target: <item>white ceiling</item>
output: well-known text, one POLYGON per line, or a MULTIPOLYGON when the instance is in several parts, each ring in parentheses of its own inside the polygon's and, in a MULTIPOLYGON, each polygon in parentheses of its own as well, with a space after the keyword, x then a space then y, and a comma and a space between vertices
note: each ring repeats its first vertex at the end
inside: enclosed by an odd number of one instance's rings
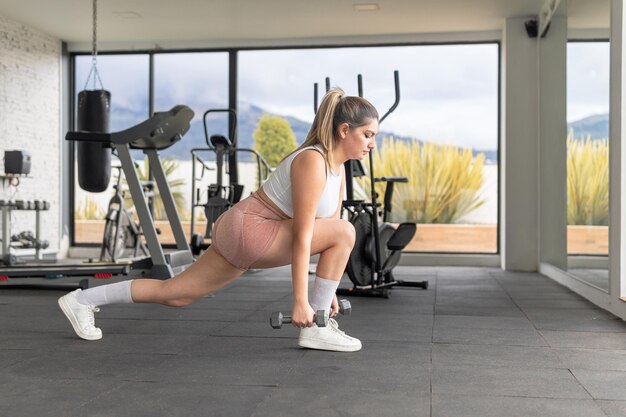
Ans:
MULTIPOLYGON (((129 0, 98 0, 98 40, 100 45, 131 43, 167 44, 201 42, 218 45, 227 43, 244 46, 252 41, 272 41, 287 44, 304 39, 352 38, 366 36, 370 39, 389 36, 442 33, 499 31, 506 17, 535 17, 546 0, 129 0), (380 8, 376 11, 354 11, 354 3, 376 3, 380 8)), ((0 14, 33 27, 69 43, 83 47, 92 41, 92 0, 0 0, 0 14)), ((566 6, 569 27, 575 29, 590 29, 607 28, 609 21, 609 0, 561 0, 562 6, 566 6)))

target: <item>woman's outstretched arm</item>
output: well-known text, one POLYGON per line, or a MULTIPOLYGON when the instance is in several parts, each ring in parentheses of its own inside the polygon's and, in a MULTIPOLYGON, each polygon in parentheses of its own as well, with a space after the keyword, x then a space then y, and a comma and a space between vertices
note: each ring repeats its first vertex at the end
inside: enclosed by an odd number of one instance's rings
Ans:
POLYGON ((291 168, 292 197, 294 213, 293 217, 292 266, 292 277, 294 301, 292 311, 292 323, 298 327, 307 327, 312 324, 314 311, 309 305, 308 296, 308 275, 313 234, 317 209, 326 181, 326 168, 325 161, 321 154, 313 149, 303 152, 293 160, 291 168))

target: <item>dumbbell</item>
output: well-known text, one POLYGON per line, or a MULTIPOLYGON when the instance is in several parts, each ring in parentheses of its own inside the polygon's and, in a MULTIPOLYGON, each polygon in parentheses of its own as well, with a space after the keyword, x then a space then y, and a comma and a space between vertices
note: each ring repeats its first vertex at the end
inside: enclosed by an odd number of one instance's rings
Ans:
POLYGON ((350 301, 346 299, 341 299, 343 300, 338 300, 339 308, 339 313, 343 315, 350 315, 351 311, 351 305, 350 301))
MULTIPOLYGON (((289 315, 285 315, 280 312, 273 312, 270 317, 270 324, 272 328, 276 329, 280 329, 284 323, 291 323, 293 318, 289 315)), ((329 315, 328 311, 318 310, 314 315, 314 323, 319 327, 326 327, 328 323, 329 319, 329 315)))

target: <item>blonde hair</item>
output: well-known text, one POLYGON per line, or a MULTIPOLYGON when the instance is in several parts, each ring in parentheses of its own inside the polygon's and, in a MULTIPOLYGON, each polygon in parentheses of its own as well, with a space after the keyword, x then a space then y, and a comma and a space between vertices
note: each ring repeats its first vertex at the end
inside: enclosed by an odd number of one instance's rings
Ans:
POLYGON ((379 116, 377 111, 373 105, 367 100, 363 98, 355 96, 345 96, 345 92, 340 88, 332 88, 325 94, 313 121, 311 128, 304 142, 296 150, 316 145, 322 148, 326 164, 330 166, 333 151, 336 147, 337 137, 336 133, 340 125, 347 122, 351 129, 366 125, 373 120, 378 120, 379 116))

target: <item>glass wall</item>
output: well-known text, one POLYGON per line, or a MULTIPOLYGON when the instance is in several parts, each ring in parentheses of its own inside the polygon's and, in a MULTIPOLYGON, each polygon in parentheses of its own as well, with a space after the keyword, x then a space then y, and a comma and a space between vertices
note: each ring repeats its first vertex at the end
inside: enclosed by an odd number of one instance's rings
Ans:
POLYGON ((569 271, 601 288, 608 290, 608 272, 609 176, 609 53, 609 41, 593 41, 591 42, 569 42, 567 52, 567 118, 568 122, 567 143, 568 152, 567 161, 567 222, 567 244, 568 254, 580 258, 584 256, 591 261, 583 262, 579 259, 570 259, 569 271))
MULTIPOLYGON (((394 104, 394 70, 399 71, 401 101, 396 110, 381 123, 374 169, 377 176, 390 175, 408 176, 409 184, 396 184, 391 222, 409 221, 418 223, 417 235, 406 250, 421 252, 496 253, 498 249, 497 231, 498 215, 498 112, 499 48, 497 43, 480 44, 403 46, 244 51, 239 53, 239 140, 245 146, 254 146, 254 132, 264 114, 276 116, 288 121, 298 143, 302 143, 314 116, 313 84, 318 82, 320 101, 325 89, 325 80, 328 76, 332 87, 341 87, 350 95, 358 95, 357 75, 361 73, 363 81, 363 95, 373 103, 382 115, 394 104), (412 155, 406 167, 400 163, 400 154, 408 152, 412 155)), ((355 197, 369 199, 369 185, 367 179, 359 179, 355 197)), ((381 186, 377 192, 382 196, 384 192, 381 186)))

